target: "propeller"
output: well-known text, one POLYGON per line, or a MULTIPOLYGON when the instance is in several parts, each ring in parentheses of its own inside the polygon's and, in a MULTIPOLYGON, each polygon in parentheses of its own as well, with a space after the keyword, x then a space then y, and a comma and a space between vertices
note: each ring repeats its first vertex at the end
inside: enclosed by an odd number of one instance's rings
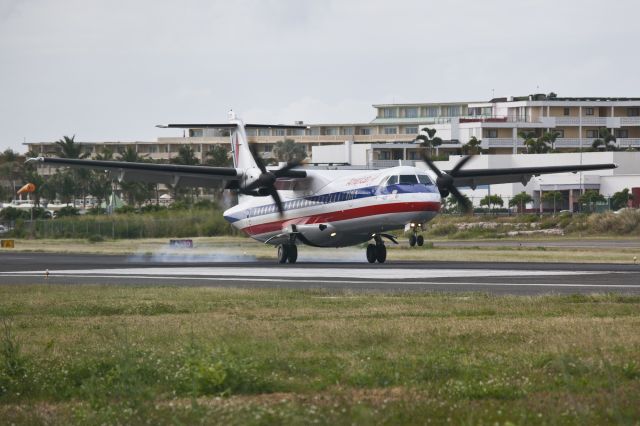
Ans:
POLYGON ((436 184, 441 195, 444 198, 450 194, 457 200, 463 211, 466 214, 471 213, 472 207, 467 198, 463 196, 454 184, 454 180, 460 170, 472 157, 471 155, 467 155, 460 160, 448 174, 441 171, 429 157, 425 151, 423 154, 423 159, 429 168, 437 175, 436 184))
POLYGON ((272 196, 281 216, 284 210, 281 199, 275 185, 277 179, 285 177, 294 178, 302 178, 306 177, 306 171, 292 170, 302 164, 302 161, 297 161, 289 162, 284 166, 276 170, 268 171, 260 155, 257 154, 253 145, 251 145, 250 150, 256 164, 261 172, 260 176, 254 181, 240 190, 243 194, 258 196, 272 196))

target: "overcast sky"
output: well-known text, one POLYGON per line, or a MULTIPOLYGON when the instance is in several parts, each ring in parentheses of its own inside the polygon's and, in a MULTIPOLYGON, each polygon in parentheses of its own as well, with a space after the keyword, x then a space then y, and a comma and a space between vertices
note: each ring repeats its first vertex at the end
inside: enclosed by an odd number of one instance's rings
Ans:
POLYGON ((79 141, 149 140, 177 134, 175 130, 155 129, 154 124, 172 122, 224 122, 231 107, 248 122, 289 123, 299 119, 311 123, 370 121, 374 116, 373 103, 489 100, 494 95, 505 96, 554 91, 561 96, 640 96, 640 60, 637 29, 640 6, 638 0, 460 0, 456 1, 404 0, 181 0, 0 0, 0 151, 9 147, 23 151, 22 141, 47 141, 74 134, 79 141))

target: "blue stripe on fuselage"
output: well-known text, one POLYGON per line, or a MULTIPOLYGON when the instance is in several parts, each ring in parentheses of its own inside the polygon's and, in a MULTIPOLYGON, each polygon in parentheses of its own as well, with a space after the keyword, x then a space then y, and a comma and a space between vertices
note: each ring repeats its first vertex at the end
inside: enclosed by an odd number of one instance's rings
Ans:
MULTIPOLYGON (((439 191, 435 185, 415 184, 395 184, 387 186, 376 186, 357 188, 350 190, 318 195, 308 196, 286 201, 283 204, 284 211, 289 211, 318 205, 335 203, 357 199, 366 198, 378 195, 385 195, 394 193, 435 193, 439 191)), ((223 216, 229 223, 233 223, 239 220, 249 217, 256 217, 269 214, 278 213, 275 203, 268 204, 249 208, 239 212, 232 216, 223 216)))

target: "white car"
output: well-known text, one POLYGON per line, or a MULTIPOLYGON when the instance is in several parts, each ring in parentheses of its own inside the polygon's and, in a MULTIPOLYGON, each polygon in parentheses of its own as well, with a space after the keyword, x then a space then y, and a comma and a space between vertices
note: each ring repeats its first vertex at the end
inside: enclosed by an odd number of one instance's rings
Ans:
POLYGON ((8 232, 9 229, 3 225, 0 225, 0 234, 4 234, 4 233, 8 232))

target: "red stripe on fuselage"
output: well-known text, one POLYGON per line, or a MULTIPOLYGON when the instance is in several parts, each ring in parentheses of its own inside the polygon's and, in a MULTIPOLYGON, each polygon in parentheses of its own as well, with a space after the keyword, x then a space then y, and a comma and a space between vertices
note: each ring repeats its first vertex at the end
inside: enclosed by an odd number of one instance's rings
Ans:
POLYGON ((340 210, 314 215, 304 216, 261 224, 251 225, 241 229, 249 235, 257 235, 282 230, 286 225, 293 224, 315 224, 335 222, 345 220, 385 214, 414 212, 427 211, 437 212, 440 208, 440 203, 436 202, 401 202, 403 203, 381 204, 350 209, 340 210))

